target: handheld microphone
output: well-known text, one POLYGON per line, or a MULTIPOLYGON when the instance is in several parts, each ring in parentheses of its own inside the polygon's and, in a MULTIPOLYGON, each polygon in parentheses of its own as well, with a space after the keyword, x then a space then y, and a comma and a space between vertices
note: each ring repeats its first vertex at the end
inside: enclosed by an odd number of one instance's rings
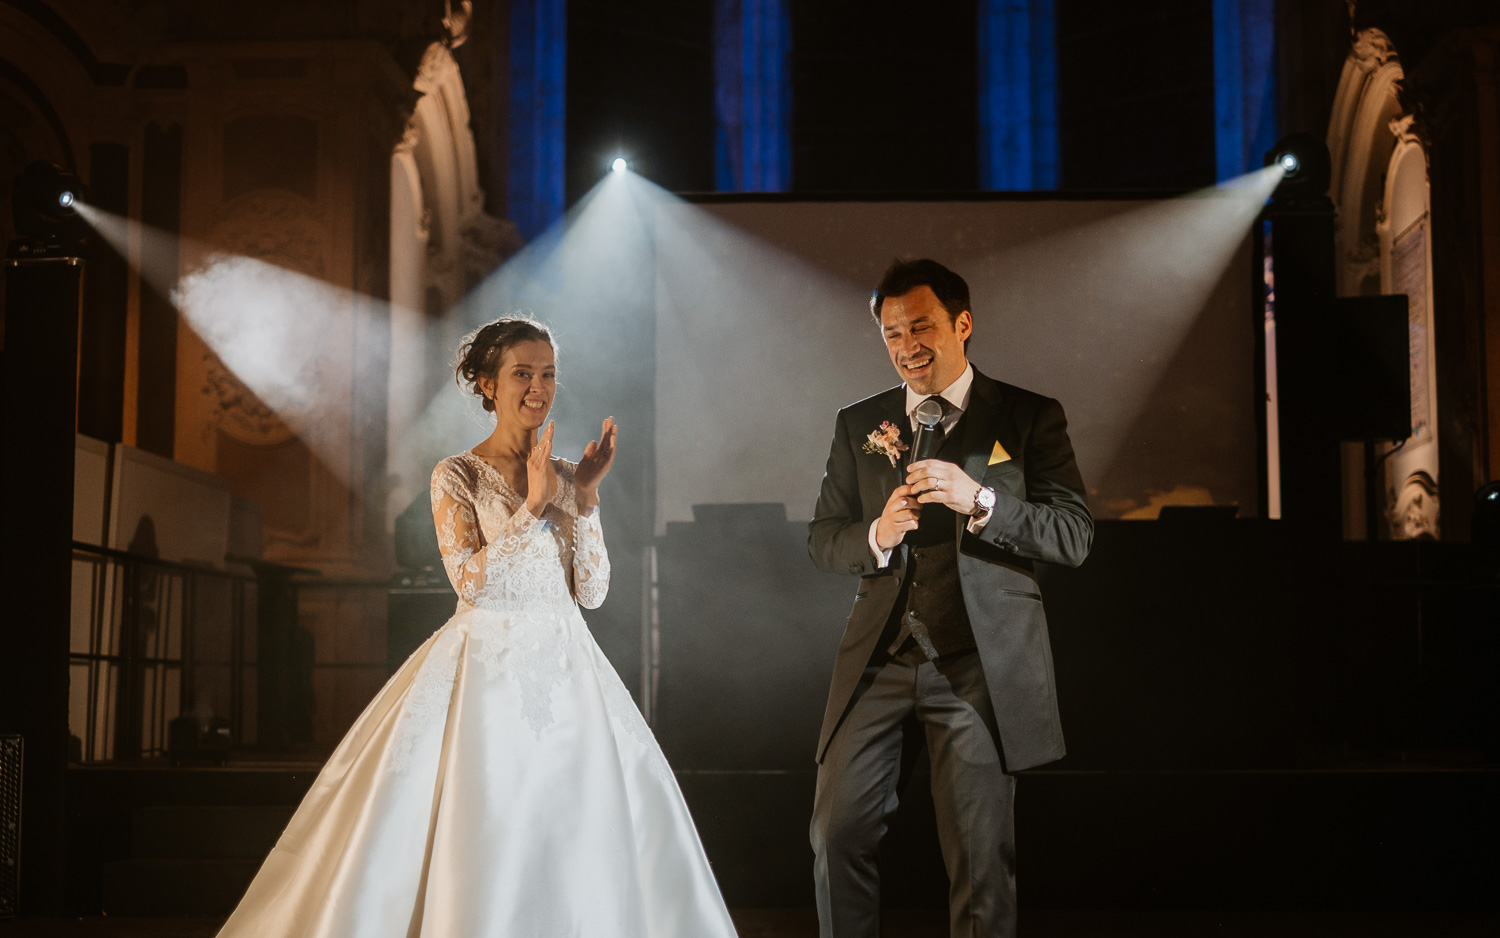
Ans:
POLYGON ((939 446, 939 428, 943 415, 943 407, 931 397, 918 404, 912 413, 919 425, 912 448, 911 463, 934 457, 939 446))

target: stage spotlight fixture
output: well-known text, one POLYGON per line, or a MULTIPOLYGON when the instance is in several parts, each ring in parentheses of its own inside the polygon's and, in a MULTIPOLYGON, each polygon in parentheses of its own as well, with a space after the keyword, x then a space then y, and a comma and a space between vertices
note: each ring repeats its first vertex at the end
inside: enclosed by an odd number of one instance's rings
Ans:
POLYGON ((1494 548, 1500 549, 1500 481, 1486 483, 1478 489, 1474 498, 1474 525, 1472 534, 1476 543, 1483 542, 1494 548))
POLYGON ((83 197, 83 189, 78 178, 59 165, 39 160, 28 165, 20 176, 15 178, 13 192, 13 220, 16 232, 23 236, 36 236, 62 233, 81 224, 76 211, 76 202, 83 197))
POLYGON ((1500 579, 1500 481, 1491 481, 1480 487, 1474 495, 1471 525, 1471 542, 1476 551, 1476 562, 1481 575, 1488 579, 1500 579))
POLYGON ((1301 132, 1284 138, 1265 154, 1264 166, 1279 165, 1284 172, 1284 177, 1273 194, 1273 202, 1307 202, 1325 198, 1331 182, 1331 159, 1326 144, 1311 133, 1301 132))
POLYGON ((611 162, 610 167, 613 172, 625 172, 628 168, 628 162, 622 157, 617 157, 611 162))

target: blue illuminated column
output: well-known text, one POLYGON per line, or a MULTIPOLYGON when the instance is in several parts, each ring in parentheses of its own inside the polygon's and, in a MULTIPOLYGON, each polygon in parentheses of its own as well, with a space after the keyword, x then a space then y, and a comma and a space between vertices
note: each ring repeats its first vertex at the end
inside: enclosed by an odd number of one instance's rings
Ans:
POLYGON ((791 91, 788 72, 791 40, 788 0, 715 0, 714 14, 716 143, 715 148, 715 187, 721 191, 783 191, 791 186, 790 122, 791 118, 791 91))
POLYGON ((1273 146, 1278 137, 1275 68, 1274 0, 1213 0, 1216 161, 1217 179, 1224 181, 1261 167, 1264 153, 1273 146))
POLYGON ((979 0, 977 11, 979 94, 979 171, 981 188, 993 190, 1028 190, 1056 188, 1060 176, 1057 126, 1055 17, 1053 0, 979 0))
POLYGON ((513 0, 511 5, 509 143, 507 211, 523 237, 530 240, 563 214, 565 205, 566 31, 566 0, 513 0))

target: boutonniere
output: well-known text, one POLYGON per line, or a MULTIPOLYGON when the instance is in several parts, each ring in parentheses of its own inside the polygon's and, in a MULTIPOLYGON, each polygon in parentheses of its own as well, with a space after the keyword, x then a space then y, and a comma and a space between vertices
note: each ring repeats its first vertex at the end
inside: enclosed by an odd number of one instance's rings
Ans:
POLYGON ((878 429, 869 433, 862 448, 865 453, 887 456, 893 467, 897 465, 901 454, 910 448, 902 442, 899 428, 889 421, 883 421, 878 429))

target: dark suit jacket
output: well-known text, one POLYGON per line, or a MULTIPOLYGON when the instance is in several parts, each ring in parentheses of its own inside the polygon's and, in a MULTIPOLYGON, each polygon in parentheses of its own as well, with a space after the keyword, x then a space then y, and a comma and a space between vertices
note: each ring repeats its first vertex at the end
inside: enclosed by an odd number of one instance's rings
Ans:
MULTIPOLYGON (((1042 600, 1033 565, 1036 560, 1077 567, 1089 552, 1094 528, 1061 407, 1058 401, 990 379, 975 370, 968 408, 961 421, 962 465, 968 475, 997 492, 994 513, 978 535, 967 532, 962 515, 955 524, 961 587, 996 716, 1006 770, 1012 772, 1053 761, 1065 754, 1056 698, 1051 649, 1042 600), (992 465, 988 464, 997 441, 1012 459, 992 465)), ((904 388, 899 386, 841 409, 809 534, 809 552, 818 569, 862 577, 837 656, 817 752, 819 762, 842 719, 896 601, 905 569, 906 544, 897 547, 887 568, 877 569, 868 543, 869 527, 905 474, 883 455, 862 452, 867 435, 887 419, 902 429, 903 442, 911 443, 904 388)))

